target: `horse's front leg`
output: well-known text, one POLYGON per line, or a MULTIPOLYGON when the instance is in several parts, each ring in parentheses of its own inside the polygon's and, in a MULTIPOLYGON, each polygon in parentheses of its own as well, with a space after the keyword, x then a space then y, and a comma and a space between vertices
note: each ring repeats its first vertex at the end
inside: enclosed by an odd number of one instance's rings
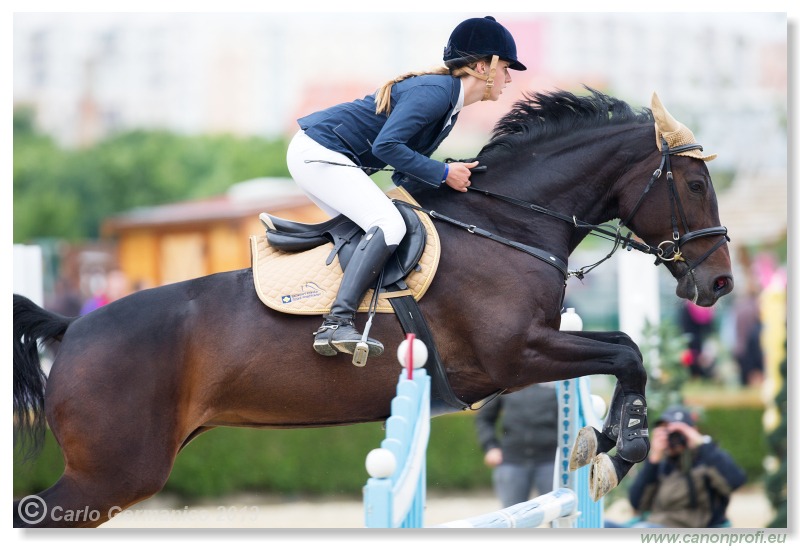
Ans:
MULTIPOLYGON (((593 426, 586 426, 579 431, 570 456, 570 469, 573 470, 591 463, 593 468, 590 474, 592 494, 595 501, 618 485, 619 481, 623 478, 635 463, 641 462, 646 458, 649 448, 646 401, 644 387, 646 380, 646 372, 641 364, 641 373, 645 375, 640 387, 636 382, 625 384, 619 376, 602 430, 598 431, 593 426), (618 451, 614 457, 606 454, 615 447, 618 451)), ((624 346, 634 351, 640 364, 643 358, 638 347, 627 334, 620 332, 573 332, 570 334, 606 344, 624 346)))
POLYGON ((484 370, 495 387, 508 388, 520 388, 531 384, 577 378, 599 374, 616 376, 618 389, 611 403, 607 429, 603 429, 601 452, 597 453, 597 447, 586 453, 591 462, 594 476, 590 475, 591 495, 597 500, 618 485, 634 464, 645 460, 649 450, 646 416, 645 389, 647 378, 639 348, 624 333, 568 332, 533 325, 529 328, 522 353, 517 346, 511 346, 505 341, 494 340, 481 347, 483 354, 478 361, 487 366, 484 370), (604 452, 615 447, 618 452, 612 457, 604 452))
POLYGON ((574 470, 587 464, 592 464, 589 476, 591 497, 596 501, 617 486, 634 465, 645 460, 650 448, 647 420, 647 408, 644 392, 626 392, 618 380, 611 402, 608 413, 601 433, 591 426, 582 427, 579 431, 570 456, 570 469, 574 470), (617 450, 615 455, 606 454, 615 446, 617 450))

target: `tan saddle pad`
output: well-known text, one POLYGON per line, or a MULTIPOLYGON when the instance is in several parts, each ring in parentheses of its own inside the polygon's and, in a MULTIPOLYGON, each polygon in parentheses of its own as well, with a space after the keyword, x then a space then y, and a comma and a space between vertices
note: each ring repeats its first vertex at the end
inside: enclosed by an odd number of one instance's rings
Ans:
MULTIPOLYGON (((331 242, 306 251, 298 252, 287 252, 278 250, 270 246, 265 235, 252 235, 250 239, 253 275, 256 292, 263 303, 274 310, 297 315, 315 315, 328 313, 337 293, 343 274, 337 257, 328 265, 324 265, 333 247, 331 242)), ((425 213, 417 212, 426 231, 426 245, 417 268, 413 270, 404 278, 409 290, 397 292, 383 292, 378 296, 377 313, 394 313, 388 298, 400 295, 411 295, 419 302, 433 280, 440 258, 440 243, 438 234, 432 221, 425 213)), ((420 206, 403 188, 394 188, 386 193, 388 197, 420 206)), ((368 290, 359 308, 360 312, 367 312, 374 290, 368 290)))

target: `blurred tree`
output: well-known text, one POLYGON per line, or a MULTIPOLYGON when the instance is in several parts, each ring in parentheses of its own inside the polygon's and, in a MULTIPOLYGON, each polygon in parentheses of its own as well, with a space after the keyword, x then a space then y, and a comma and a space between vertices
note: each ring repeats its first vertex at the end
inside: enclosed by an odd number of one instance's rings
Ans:
POLYGON ((163 131, 134 131, 121 134, 84 150, 63 150, 48 137, 36 132, 33 112, 27 108, 14 111, 14 242, 24 242, 35 238, 54 237, 75 240, 97 237, 101 221, 109 215, 132 208, 207 197, 223 193, 234 183, 258 177, 289 177, 285 162, 286 141, 257 138, 241 138, 231 135, 185 136, 163 131))
POLYGON ((787 371, 787 359, 785 354, 779 369, 782 377, 780 390, 775 397, 775 403, 776 413, 778 417, 775 429, 767 434, 767 439, 772 454, 769 471, 765 480, 765 490, 775 513, 775 517, 767 527, 772 528, 786 528, 788 524, 788 486, 787 482, 788 474, 788 423, 787 412, 788 399, 786 379, 787 371))
POLYGON ((79 236, 73 223, 79 214, 77 198, 67 193, 57 185, 59 174, 64 171, 66 156, 50 138, 35 131, 34 122, 35 115, 32 109, 22 108, 14 110, 13 123, 13 199, 14 213, 13 220, 14 242, 21 242, 35 236, 59 235, 69 239, 79 236))
POLYGON ((684 383, 688 381, 690 373, 684 358, 688 342, 688 336, 681 333, 680 329, 673 321, 663 320, 659 324, 654 324, 647 320, 642 332, 642 341, 640 348, 643 358, 643 362, 648 375, 647 390, 648 410, 650 419, 658 418, 663 410, 672 405, 683 404, 682 390, 684 383))

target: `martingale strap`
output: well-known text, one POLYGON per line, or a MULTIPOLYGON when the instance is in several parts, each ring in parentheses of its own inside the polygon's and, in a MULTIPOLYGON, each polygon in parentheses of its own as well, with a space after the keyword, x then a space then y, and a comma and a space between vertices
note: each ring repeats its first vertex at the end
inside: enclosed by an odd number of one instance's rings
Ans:
POLYGON ((554 267, 560 271, 566 280, 570 274, 566 263, 556 256, 541 249, 498 236, 488 231, 471 224, 467 224, 434 211, 421 208, 414 205, 408 205, 412 208, 425 213, 433 219, 441 220, 464 229, 471 233, 487 238, 518 250, 535 257, 540 260, 554 267))
POLYGON ((465 402, 455 395, 450 385, 443 362, 438 352, 433 336, 416 300, 410 296, 391 297, 389 300, 403 329, 406 334, 414 334, 416 338, 424 343, 429 351, 429 355, 426 367, 431 376, 431 408, 432 414, 441 414, 454 411, 477 410, 503 393, 505 389, 498 390, 483 400, 481 407, 475 407, 471 404, 465 402))

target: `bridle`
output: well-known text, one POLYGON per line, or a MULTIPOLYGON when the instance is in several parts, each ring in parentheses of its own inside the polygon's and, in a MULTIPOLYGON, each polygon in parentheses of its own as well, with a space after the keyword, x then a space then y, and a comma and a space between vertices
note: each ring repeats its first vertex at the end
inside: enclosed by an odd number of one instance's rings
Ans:
POLYGON ((702 146, 696 143, 670 148, 662 137, 661 160, 660 165, 653 173, 649 181, 634 207, 625 219, 619 222, 614 230, 609 230, 607 225, 590 224, 579 220, 574 216, 567 216, 532 203, 475 187, 467 187, 469 191, 476 192, 562 220, 580 229, 586 229, 614 242, 612 250, 603 258, 595 263, 576 270, 569 271, 569 275, 582 279, 584 275, 608 259, 622 246, 629 250, 634 249, 656 256, 656 265, 665 262, 685 262, 690 273, 729 240, 726 227, 718 226, 691 231, 673 178, 670 156, 692 150, 703 150, 702 146), (653 186, 665 173, 668 187, 671 213, 672 239, 663 241, 655 247, 631 238, 632 232, 622 235, 623 229, 627 228, 653 186), (681 247, 693 239, 721 235, 720 239, 695 261, 688 261, 681 251, 681 247), (679 221, 683 229, 683 236, 680 231, 679 221))
POLYGON ((702 146, 697 143, 679 146, 671 149, 662 136, 662 157, 660 166, 653 174, 651 178, 633 209, 621 226, 627 226, 640 207, 645 197, 653 185, 661 176, 665 168, 670 200, 672 235, 672 240, 664 240, 655 248, 656 264, 663 262, 685 262, 689 271, 693 270, 730 239, 727 234, 727 227, 719 226, 690 231, 685 212, 675 185, 670 162, 671 155, 693 150, 703 150, 702 146), (681 251, 682 246, 693 239, 721 235, 721 237, 715 244, 694 262, 689 262, 683 255, 681 251), (679 220, 684 232, 682 236, 678 224, 679 220))

